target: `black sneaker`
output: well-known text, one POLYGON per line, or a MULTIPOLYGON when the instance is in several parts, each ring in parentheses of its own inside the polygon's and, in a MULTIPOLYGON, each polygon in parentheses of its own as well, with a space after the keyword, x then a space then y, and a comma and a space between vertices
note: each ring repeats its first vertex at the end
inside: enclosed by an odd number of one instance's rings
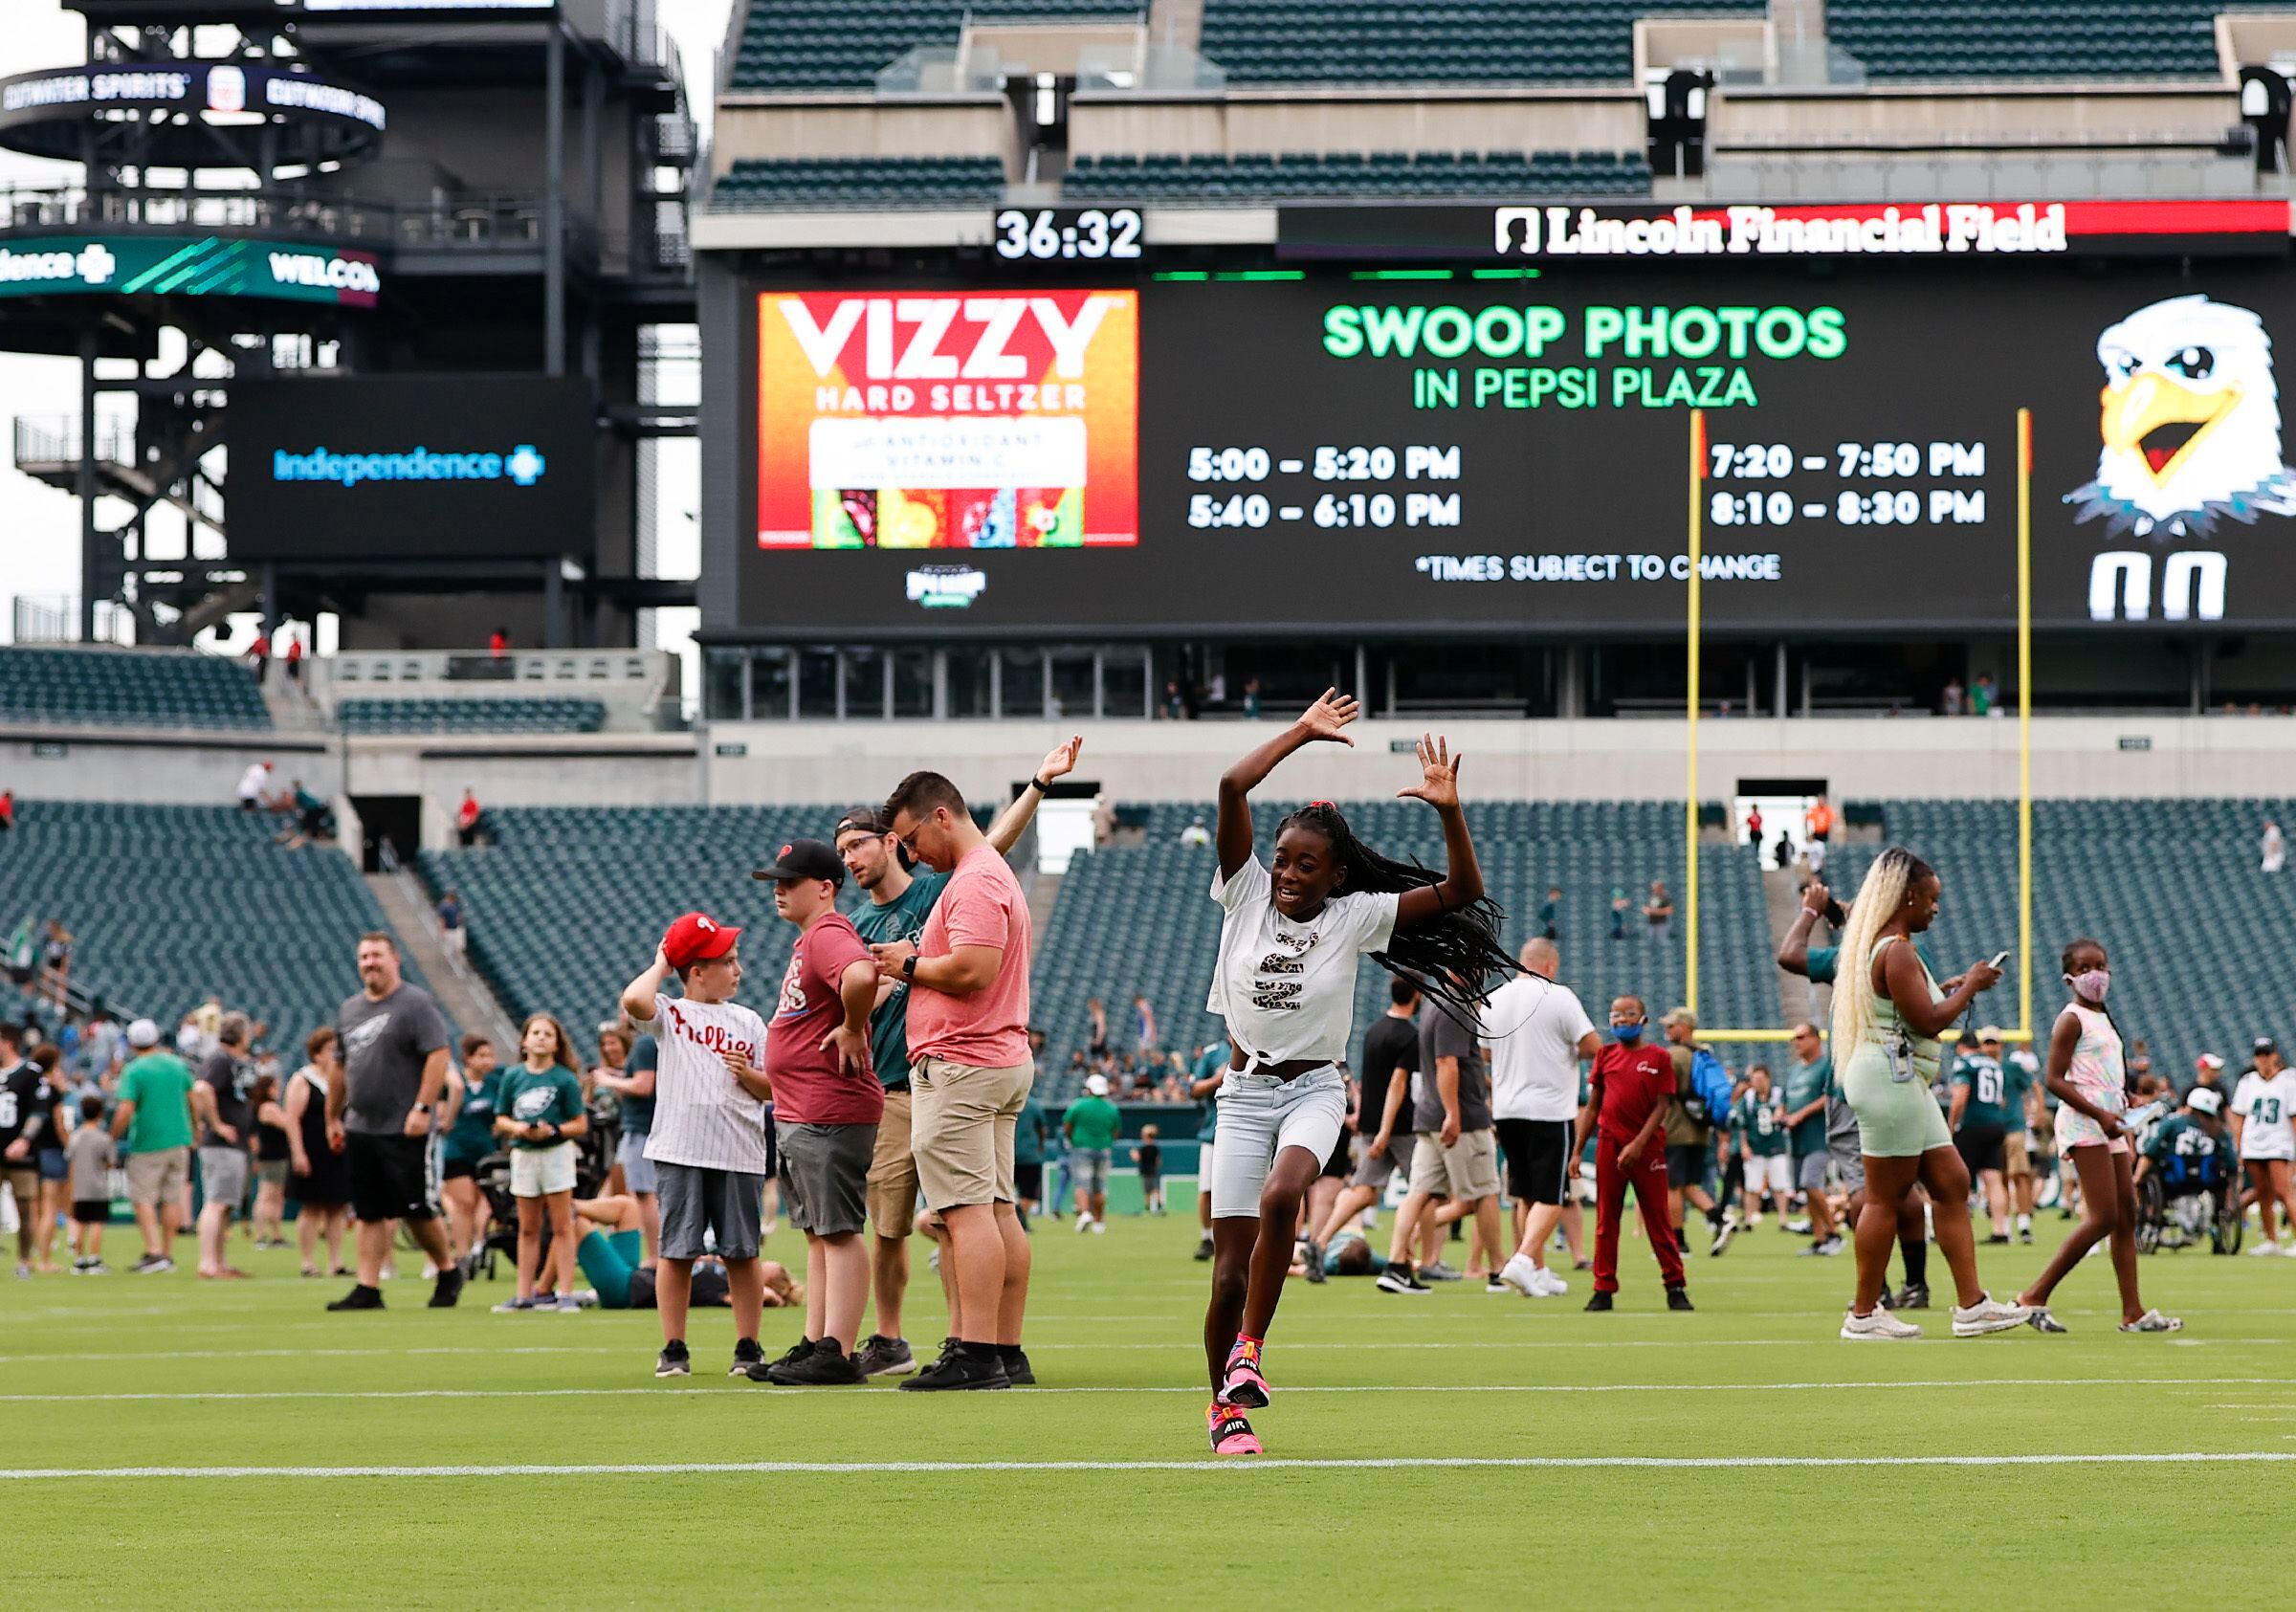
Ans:
POLYGON ((1313 1284, 1324 1284, 1327 1280, 1324 1265, 1322 1248, 1311 1240, 1301 1240, 1299 1249, 1306 1280, 1313 1284))
POLYGON ((1419 1280, 1408 1266, 1390 1264, 1374 1284, 1380 1292, 1410 1295, 1424 1295, 1434 1291, 1431 1286, 1419 1280))
POLYGON ((1603 1313, 1611 1312, 1614 1307, 1612 1293, 1599 1291, 1591 1294, 1584 1308, 1585 1312, 1603 1313))
MULTIPOLYGON (((799 1340, 790 1346, 783 1355, 767 1364, 768 1368, 793 1365, 811 1357, 815 1347, 814 1341, 801 1336, 799 1340)), ((754 1380, 764 1380, 762 1373, 750 1373, 754 1380)))
POLYGON ((1208 1235, 1202 1237, 1193 1257, 1197 1262, 1208 1261, 1213 1257, 1214 1248, 1212 1238, 1208 1235))
POLYGON ((330 1312, 379 1311, 386 1307, 381 1290, 361 1285, 355 1287, 343 1297, 329 1303, 325 1308, 330 1312))
POLYGON ((765 1380, 784 1386, 828 1385, 850 1385, 863 1383, 866 1380, 855 1359, 841 1349, 833 1337, 817 1340, 807 1358, 788 1363, 777 1362, 770 1366, 760 1363, 749 1368, 747 1373, 752 1380, 765 1380))
POLYGON ((433 1292, 426 1307, 440 1309, 456 1307, 467 1279, 460 1267, 451 1262, 437 1275, 433 1292))
POLYGON ((856 1357, 863 1376, 872 1378, 882 1376, 906 1376, 917 1370, 918 1364, 909 1344, 902 1338, 873 1335, 865 1340, 856 1357))
POLYGON ((903 1391, 956 1391, 1009 1389, 1013 1384, 1001 1358, 979 1359, 960 1346, 946 1353, 938 1362, 896 1385, 903 1391))
POLYGON ((1667 1289, 1668 1311, 1690 1312, 1695 1309, 1688 1294, 1686 1288, 1677 1286, 1667 1289))
POLYGON ((2012 1241, 2008 1234, 1991 1234, 1984 1240, 1987 1246, 2006 1246, 2012 1241))
POLYGON ((1016 1345, 1008 1347, 1000 1346, 1000 1353, 1009 1382, 1014 1386, 1035 1385, 1036 1381, 1030 1362, 1023 1350, 1016 1345))
POLYGON ((1895 1310, 1926 1310, 1931 1308, 1931 1291, 1926 1283, 1908 1283, 1899 1292, 1890 1307, 1895 1310))
POLYGON ((1488 1294, 1512 1294, 1515 1291, 1495 1272, 1489 1276, 1485 1290, 1488 1294))
POLYGON ((752 1367, 762 1367, 764 1363, 762 1348, 755 1338, 741 1338, 737 1340, 728 1373, 728 1377, 742 1377, 750 1375, 752 1367))
POLYGON ((653 1375, 658 1379, 691 1376, 690 1355, 686 1344, 681 1340, 673 1340, 665 1344, 658 1356, 653 1375))

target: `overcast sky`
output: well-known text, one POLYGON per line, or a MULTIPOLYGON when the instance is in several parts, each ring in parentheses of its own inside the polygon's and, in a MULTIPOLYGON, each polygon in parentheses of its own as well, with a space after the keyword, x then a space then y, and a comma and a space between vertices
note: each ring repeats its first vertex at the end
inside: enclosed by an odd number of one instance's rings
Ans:
MULTIPOLYGON (((11 455, 0 459, 0 598, 54 599, 78 591, 79 553, 77 502, 15 472, 11 455)), ((8 27, 0 31, 0 77, 79 62, 85 55, 85 21, 56 0, 0 0, 8 27)), ((692 576, 697 563, 698 533, 690 514, 698 504, 698 465, 692 438, 664 444, 658 569, 665 576, 692 576)), ((0 354, 0 422, 26 417, 76 418, 79 406, 77 368, 75 361, 0 354)), ((723 37, 732 0, 655 0, 656 13, 676 36, 689 75, 689 95, 706 123, 712 63, 723 37)), ((75 185, 80 177, 77 165, 54 164, 0 150, 0 184, 15 187, 75 185)), ((689 636, 695 611, 659 611, 658 631, 665 648, 689 636)), ((0 639, 12 633, 14 610, 0 608, 0 639)), ((106 399, 106 409, 128 407, 122 399, 106 399)), ((687 694, 695 692, 690 657, 687 694)))

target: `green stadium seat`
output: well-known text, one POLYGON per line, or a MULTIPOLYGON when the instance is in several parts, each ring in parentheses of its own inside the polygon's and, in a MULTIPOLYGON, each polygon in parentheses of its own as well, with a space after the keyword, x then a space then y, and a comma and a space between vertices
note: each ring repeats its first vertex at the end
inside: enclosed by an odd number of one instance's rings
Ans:
POLYGON ((92 647, 0 647, 0 719, 60 724, 251 730, 268 730, 274 725, 252 669, 237 660, 188 650, 123 649, 92 647))

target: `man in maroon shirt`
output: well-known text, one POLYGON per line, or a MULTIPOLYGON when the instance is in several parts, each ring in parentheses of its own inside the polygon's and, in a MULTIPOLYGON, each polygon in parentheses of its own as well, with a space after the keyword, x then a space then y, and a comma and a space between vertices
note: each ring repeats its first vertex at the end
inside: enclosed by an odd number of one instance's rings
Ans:
POLYGON ((1590 1128, 1599 1124, 1597 1142, 1598 1222, 1593 1274, 1594 1292, 1585 1308, 1594 1312, 1610 1312, 1618 1286, 1618 1247, 1625 1189, 1632 1185, 1646 1234, 1661 1270, 1670 1310, 1689 1311, 1684 1266, 1668 1214, 1668 1180, 1663 1141, 1665 1119, 1675 1099, 1675 1071, 1667 1048, 1644 1043, 1647 1008, 1640 998, 1623 995, 1612 1002, 1609 1012, 1613 1040, 1593 1061, 1589 1099, 1578 1117, 1574 1157, 1582 1156, 1590 1128))
POLYGON ((869 1290, 870 1258, 861 1237, 866 1219, 865 1185, 884 1104, 882 1086, 872 1071, 869 1022, 875 1000, 879 971, 850 919, 834 909, 846 869, 833 848, 821 841, 800 840, 782 846, 774 863, 752 876, 773 881, 776 913, 800 929, 767 1031, 764 1057, 773 1093, 780 1186, 791 1222, 807 1236, 806 1336, 778 1361, 749 1367, 751 1379, 784 1385, 849 1384, 866 1380, 852 1355, 869 1290))

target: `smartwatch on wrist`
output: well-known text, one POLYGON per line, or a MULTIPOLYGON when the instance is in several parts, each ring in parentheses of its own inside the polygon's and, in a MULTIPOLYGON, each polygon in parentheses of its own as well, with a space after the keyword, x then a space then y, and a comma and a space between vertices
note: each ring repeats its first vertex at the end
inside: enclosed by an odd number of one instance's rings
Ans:
POLYGON ((1041 794, 1049 794, 1049 784, 1039 776, 1031 779, 1031 786, 1041 794))
POLYGON ((911 953, 902 960, 900 971, 905 981, 914 981, 916 967, 917 961, 916 954, 911 953))

